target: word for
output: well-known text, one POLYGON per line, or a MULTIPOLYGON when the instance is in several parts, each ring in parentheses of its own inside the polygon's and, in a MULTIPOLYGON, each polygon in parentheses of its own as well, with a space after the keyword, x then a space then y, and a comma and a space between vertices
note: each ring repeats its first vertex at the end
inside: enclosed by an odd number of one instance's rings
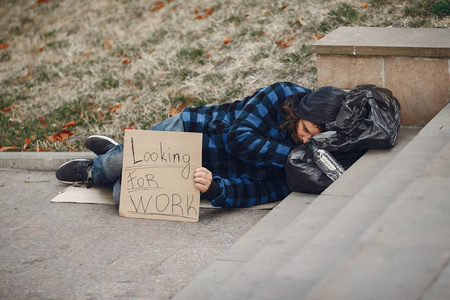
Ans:
POLYGON ((163 142, 160 142, 158 151, 139 153, 135 148, 133 137, 131 137, 131 145, 133 161, 133 165, 144 163, 150 163, 173 164, 181 164, 182 169, 181 174, 182 178, 188 179, 190 174, 190 155, 188 154, 181 155, 180 153, 173 153, 170 151, 170 147, 164 147, 163 142))
POLYGON ((131 184, 131 185, 128 189, 132 189, 153 188, 159 188, 159 185, 155 179, 154 175, 152 174, 146 174, 142 176, 135 175, 136 171, 137 170, 131 170, 133 171, 128 171, 127 182, 131 184))
POLYGON ((154 214, 180 216, 188 218, 197 219, 198 211, 193 205, 194 199, 194 195, 184 195, 182 196, 176 193, 169 194, 163 193, 157 194, 148 194, 136 196, 129 196, 135 210, 129 213, 150 214, 154 214))

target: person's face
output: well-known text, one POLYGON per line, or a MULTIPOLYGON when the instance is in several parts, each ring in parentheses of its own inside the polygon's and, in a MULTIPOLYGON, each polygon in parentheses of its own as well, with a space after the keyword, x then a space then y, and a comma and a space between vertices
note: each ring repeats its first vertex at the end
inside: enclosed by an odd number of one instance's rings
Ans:
POLYGON ((320 128, 313 123, 309 121, 300 118, 297 124, 297 128, 296 132, 298 139, 304 143, 305 143, 313 136, 317 135, 317 134, 321 133, 321 132, 320 128))

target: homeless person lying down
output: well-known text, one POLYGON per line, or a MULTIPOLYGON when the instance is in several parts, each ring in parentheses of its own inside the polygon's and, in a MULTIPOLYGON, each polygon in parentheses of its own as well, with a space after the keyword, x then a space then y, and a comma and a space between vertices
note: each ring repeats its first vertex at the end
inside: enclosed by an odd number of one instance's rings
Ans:
MULTIPOLYGON (((203 134, 202 167, 197 168, 194 173, 194 185, 201 193, 201 198, 209 200, 213 206, 230 207, 248 207, 281 200, 291 193, 286 181, 285 164, 288 156, 292 149, 325 130, 325 125, 335 120, 346 94, 343 90, 333 87, 322 87, 314 92, 290 82, 279 82, 259 89, 254 94, 243 99, 214 106, 186 107, 181 113, 153 126, 149 130, 163 131, 196 132, 203 134)), ((95 185, 112 187, 114 200, 119 203, 120 195, 123 153, 124 146, 105 136, 95 135, 86 139, 86 147, 97 155, 93 160, 78 159, 70 161, 60 166, 56 172, 57 179, 64 183, 87 182, 87 186, 95 185)))

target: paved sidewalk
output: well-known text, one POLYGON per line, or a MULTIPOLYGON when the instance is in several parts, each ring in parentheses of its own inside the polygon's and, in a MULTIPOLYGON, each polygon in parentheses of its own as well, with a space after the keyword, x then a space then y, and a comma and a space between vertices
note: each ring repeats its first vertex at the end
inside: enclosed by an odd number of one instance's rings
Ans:
POLYGON ((0 169, 0 299, 109 299, 113 298, 170 299, 216 258, 224 252, 265 215, 269 211, 242 209, 201 209, 199 223, 188 223, 120 218, 116 206, 106 205, 53 203, 49 201, 67 187, 56 180, 53 172, 0 169))

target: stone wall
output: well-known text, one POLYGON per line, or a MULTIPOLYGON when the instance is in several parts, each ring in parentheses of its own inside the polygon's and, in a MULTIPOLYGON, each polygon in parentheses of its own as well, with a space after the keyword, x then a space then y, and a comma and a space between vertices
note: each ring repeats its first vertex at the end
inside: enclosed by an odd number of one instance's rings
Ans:
POLYGON ((438 112, 450 102, 450 29, 434 29, 388 28, 340 27, 317 42, 312 47, 312 52, 317 53, 318 87, 330 85, 345 89, 352 89, 359 84, 373 84, 390 89, 401 103, 401 121, 403 125, 414 125, 422 126, 429 122, 438 112))

